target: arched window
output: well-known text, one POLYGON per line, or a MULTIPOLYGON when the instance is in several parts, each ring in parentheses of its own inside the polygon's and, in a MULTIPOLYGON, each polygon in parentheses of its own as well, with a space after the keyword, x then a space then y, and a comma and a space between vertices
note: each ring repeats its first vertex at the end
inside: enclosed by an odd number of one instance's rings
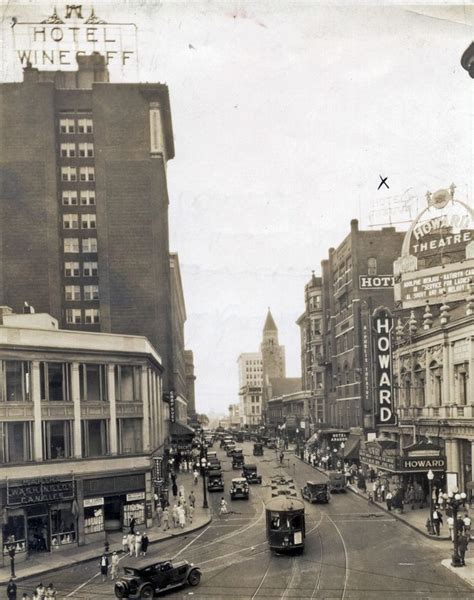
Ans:
POLYGON ((417 364, 414 369, 414 393, 415 405, 421 407, 425 406, 425 369, 419 364, 417 364))
POLYGON ((430 364, 431 391, 432 399, 434 406, 440 406, 442 403, 442 388, 443 380, 442 369, 437 361, 432 361, 430 364))

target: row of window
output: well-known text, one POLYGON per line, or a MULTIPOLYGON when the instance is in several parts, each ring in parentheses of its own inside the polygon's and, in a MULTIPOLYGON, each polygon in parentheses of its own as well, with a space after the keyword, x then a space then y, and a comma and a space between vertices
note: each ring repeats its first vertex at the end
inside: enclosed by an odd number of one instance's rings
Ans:
POLYGON ((64 118, 59 120, 59 127, 60 133, 65 134, 75 134, 73 133, 85 134, 85 133, 89 134, 93 133, 93 122, 91 118, 82 118, 77 120, 77 126, 75 118, 64 118))
MULTIPOLYGON (((80 253, 80 242, 79 238, 64 238, 64 253, 80 253)), ((82 253, 97 253, 97 238, 82 238, 82 253)))
POLYGON ((61 157, 75 158, 76 157, 85 158, 94 157, 94 143, 79 143, 76 148, 76 143, 61 143, 60 148, 60 153, 61 157))
MULTIPOLYGON (((98 263, 94 261, 89 262, 84 262, 82 266, 82 276, 87 277, 94 277, 98 276, 98 263)), ((65 277, 80 277, 81 273, 80 262, 65 262, 65 277)))
POLYGON ((63 215, 63 229, 79 229, 79 222, 82 229, 96 229, 96 215, 91 213, 85 213, 80 215, 76 214, 68 213, 63 215))
POLYGON ((99 299, 99 285, 87 285, 83 286, 83 292, 81 297, 81 286, 73 285, 66 285, 65 288, 65 299, 71 301, 79 301, 82 299, 86 301, 95 300, 99 299))
MULTIPOLYGON (((84 311, 81 309, 66 309, 66 323, 69 324, 96 324, 100 323, 100 313, 99 309, 85 309, 84 311)), ((97 293, 97 300, 98 298, 98 291, 97 293)))
POLYGON ((90 181, 95 181, 95 169, 93 166, 89 166, 79 167, 79 171, 76 167, 65 166, 61 168, 61 180, 74 182, 79 181, 83 182, 90 181), (79 180, 78 177, 78 170, 79 172, 79 180))
POLYGON ((90 205, 96 205, 95 190, 81 190, 79 194, 79 201, 78 198, 78 194, 77 190, 62 190, 62 204, 65 206, 90 205))

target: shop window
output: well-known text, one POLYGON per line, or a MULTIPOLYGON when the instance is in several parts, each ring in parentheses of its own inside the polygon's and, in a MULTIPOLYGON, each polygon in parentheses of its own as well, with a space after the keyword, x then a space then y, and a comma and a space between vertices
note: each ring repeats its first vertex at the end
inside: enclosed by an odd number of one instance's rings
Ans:
POLYGON ((136 401, 140 401, 141 397, 140 380, 140 367, 129 365, 116 365, 115 370, 115 378, 117 399, 123 402, 136 401))
MULTIPOLYGON (((84 499, 84 530, 85 534, 95 533, 100 532, 104 530, 104 509, 103 505, 85 506, 94 501, 94 499, 84 499)), ((103 502, 103 498, 99 499, 103 502)))
POLYGON ((14 543, 16 554, 18 554, 26 551, 26 534, 25 519, 24 515, 18 515, 16 516, 8 516, 3 526, 3 555, 8 557, 9 546, 14 543))
POLYGON ((12 361, 8 360, 3 362, 3 385, 0 390, 0 398, 2 401, 21 402, 25 402, 30 400, 29 381, 30 381, 29 366, 29 362, 19 361, 12 361))
POLYGON ((81 425, 82 433, 83 456, 85 457, 102 456, 108 454, 107 441, 107 428, 105 420, 83 420, 81 425))
POLYGON ((41 399, 45 401, 54 402, 67 402, 70 398, 70 365, 65 363, 50 362, 46 363, 40 363, 40 381, 41 399))
POLYGON ((43 421, 43 452, 46 459, 51 460, 68 458, 71 456, 72 444, 72 435, 71 422, 66 420, 62 421, 43 421))
POLYGON ((106 365, 91 364, 81 364, 79 368, 80 390, 80 396, 81 400, 95 402, 107 401, 107 382, 106 365))
POLYGON ((61 546, 71 544, 76 542, 76 518, 72 512, 70 505, 64 505, 64 507, 57 509, 51 509, 51 549, 53 550, 58 548, 61 546))
POLYGON ((129 454, 138 453, 143 451, 142 440, 142 419, 132 418, 130 419, 119 419, 119 450, 121 454, 129 454))
POLYGON ((31 460, 31 422, 4 422, 0 424, 0 456, 1 462, 5 464, 12 463, 23 463, 31 460))

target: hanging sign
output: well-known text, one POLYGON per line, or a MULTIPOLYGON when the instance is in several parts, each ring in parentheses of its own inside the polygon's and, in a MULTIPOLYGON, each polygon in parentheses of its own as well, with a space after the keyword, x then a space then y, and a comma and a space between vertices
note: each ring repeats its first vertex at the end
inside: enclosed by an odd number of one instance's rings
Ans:
POLYGON ((375 378, 374 382, 376 395, 375 420, 375 425, 395 425, 397 421, 394 405, 392 365, 392 349, 391 334, 393 327, 393 318, 389 310, 384 307, 379 307, 373 314, 372 321, 374 346, 375 378))

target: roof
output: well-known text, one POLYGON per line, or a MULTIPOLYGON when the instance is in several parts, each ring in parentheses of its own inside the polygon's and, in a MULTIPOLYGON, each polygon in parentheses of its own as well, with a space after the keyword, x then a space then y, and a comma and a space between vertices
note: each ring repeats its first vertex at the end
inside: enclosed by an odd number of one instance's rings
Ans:
POLYGON ((280 495, 273 498, 266 503, 266 510, 275 511, 304 511, 305 505, 303 501, 293 496, 280 495))
POLYGON ((268 311, 266 319, 264 326, 263 331, 278 331, 278 329, 272 316, 270 309, 268 309, 268 311))
POLYGON ((242 477, 237 477, 239 478, 234 478, 233 477, 232 482, 247 482, 246 478, 242 477))
POLYGON ((272 398, 276 398, 282 396, 296 392, 301 391, 301 378, 270 378, 271 392, 272 398))

